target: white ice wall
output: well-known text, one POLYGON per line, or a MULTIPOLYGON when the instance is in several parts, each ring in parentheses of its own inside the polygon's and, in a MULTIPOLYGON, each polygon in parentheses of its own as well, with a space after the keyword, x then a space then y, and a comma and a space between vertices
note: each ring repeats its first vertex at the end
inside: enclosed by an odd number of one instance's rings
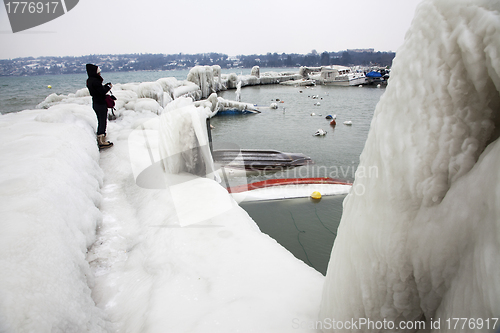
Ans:
MULTIPOLYGON (((498 141, 500 120, 500 5, 499 1, 461 0, 428 0, 421 3, 403 46, 398 50, 387 90, 377 106, 365 147, 361 157, 359 170, 378 169, 378 177, 357 173, 352 193, 345 199, 344 212, 332 253, 323 293, 321 319, 334 318, 341 321, 360 318, 401 321, 422 319, 426 321, 458 317, 487 319, 500 316, 500 248, 499 217, 500 187, 499 182, 500 158, 498 141)), ((475 331, 466 326, 465 332, 475 331)))
POLYGON ((102 217, 98 208, 101 198, 98 191, 104 175, 98 164, 99 156, 95 136, 95 115, 89 106, 68 104, 53 106, 46 110, 31 110, 0 116, 0 318, 0 332, 100 332, 106 329, 103 311, 96 307, 91 297, 92 275, 86 257, 87 248, 94 243, 97 224, 102 217))

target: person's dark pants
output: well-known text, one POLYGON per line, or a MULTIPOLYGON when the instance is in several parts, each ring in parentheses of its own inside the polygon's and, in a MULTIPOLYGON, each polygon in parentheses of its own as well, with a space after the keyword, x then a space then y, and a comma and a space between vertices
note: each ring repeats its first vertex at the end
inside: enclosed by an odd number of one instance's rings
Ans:
POLYGON ((106 134, 107 119, 107 115, 108 109, 106 104, 101 104, 93 102, 93 108, 96 114, 98 122, 97 135, 106 134))

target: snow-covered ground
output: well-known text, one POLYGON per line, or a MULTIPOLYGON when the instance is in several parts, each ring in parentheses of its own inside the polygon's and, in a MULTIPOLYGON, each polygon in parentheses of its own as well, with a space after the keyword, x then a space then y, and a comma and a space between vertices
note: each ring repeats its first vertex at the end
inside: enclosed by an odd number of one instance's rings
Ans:
POLYGON ((112 90, 117 97, 117 120, 108 123, 108 138, 115 143, 112 148, 98 152, 95 135, 96 120, 88 93, 84 89, 68 96, 51 95, 39 106, 44 108, 0 116, 0 186, 2 223, 0 231, 0 332, 186 332, 289 332, 296 321, 314 320, 318 314, 324 276, 297 259, 274 240, 260 232, 253 220, 237 204, 210 172, 207 178, 186 173, 184 161, 197 162, 207 148, 198 156, 191 145, 204 144, 202 120, 212 112, 204 103, 195 105, 189 98, 173 96, 176 89, 190 85, 167 80, 151 83, 115 85, 112 90), (162 156, 167 172, 155 173, 155 161, 162 156))
MULTIPOLYGON (((353 188, 361 187, 367 189, 363 196, 352 190, 344 202, 344 211, 330 261, 322 298, 321 317, 323 321, 333 318, 341 322, 368 318, 374 322, 393 321, 396 329, 399 322, 423 320, 430 329, 430 323, 440 321, 442 331, 493 331, 493 324, 500 314, 500 141, 500 1, 449 0, 426 0, 420 4, 404 45, 397 53, 387 89, 376 109, 365 147, 360 159, 360 169, 377 167, 379 177, 356 177, 353 188), (448 330, 447 321, 457 324, 453 318, 467 318, 468 323, 448 330)), ((364 326, 361 331, 374 331, 364 326)))

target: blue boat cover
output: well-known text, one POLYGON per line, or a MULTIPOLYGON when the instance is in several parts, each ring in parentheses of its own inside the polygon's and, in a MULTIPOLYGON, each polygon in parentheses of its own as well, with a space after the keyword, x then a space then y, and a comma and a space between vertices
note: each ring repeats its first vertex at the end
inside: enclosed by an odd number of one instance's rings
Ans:
POLYGON ((370 77, 374 78, 378 77, 382 77, 381 73, 374 71, 372 71, 368 73, 367 72, 366 77, 370 77))

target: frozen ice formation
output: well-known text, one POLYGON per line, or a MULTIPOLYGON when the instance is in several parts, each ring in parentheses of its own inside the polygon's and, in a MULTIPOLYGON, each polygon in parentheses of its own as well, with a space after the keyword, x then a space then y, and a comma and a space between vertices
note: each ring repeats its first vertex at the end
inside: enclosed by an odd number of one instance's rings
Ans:
MULTIPOLYGON (((427 0, 420 3, 404 44, 397 52, 387 90, 377 105, 358 170, 378 169, 377 178, 358 172, 351 192, 344 202, 344 211, 330 261, 322 299, 320 319, 333 318, 339 322, 366 317, 373 321, 401 321, 423 320, 428 324, 439 319, 442 323, 449 318, 485 318, 498 317, 500 309, 500 219, 500 144, 498 140, 500 130, 500 2, 473 0, 427 0)), ((466 326, 466 332, 475 331, 466 326)), ((365 326, 361 331, 371 331, 365 326)))
POLYGON ((192 82, 199 86, 202 92, 201 98, 207 98, 212 92, 216 92, 221 90, 221 68, 217 65, 212 66, 196 66, 191 69, 187 77, 187 81, 192 82))
POLYGON ((90 332, 106 332, 107 326, 104 311, 96 307, 91 295, 94 279, 86 258, 86 251, 95 241, 96 227, 103 218, 97 206, 101 199, 99 188, 103 182, 103 173, 98 163, 100 153, 96 150, 95 127, 95 116, 88 105, 60 104, 51 107, 47 110, 30 110, 0 116, 0 155, 0 197, 1 222, 0 227, 0 320, 0 332, 10 332, 75 331, 77 327, 90 332))
POLYGON ((96 119, 87 88, 81 89, 75 94, 49 96, 38 108, 0 116, 0 213, 0 332, 181 332, 233 332, 244 330, 252 332, 289 332, 294 317, 309 322, 317 317, 323 276, 299 260, 268 236, 260 232, 256 224, 217 181, 207 144, 206 119, 225 109, 251 109, 251 104, 225 100, 213 93, 201 101, 202 87, 190 81, 165 78, 154 82, 113 84, 118 120, 108 123, 108 137, 114 144, 113 150, 99 153, 96 143, 96 119))

